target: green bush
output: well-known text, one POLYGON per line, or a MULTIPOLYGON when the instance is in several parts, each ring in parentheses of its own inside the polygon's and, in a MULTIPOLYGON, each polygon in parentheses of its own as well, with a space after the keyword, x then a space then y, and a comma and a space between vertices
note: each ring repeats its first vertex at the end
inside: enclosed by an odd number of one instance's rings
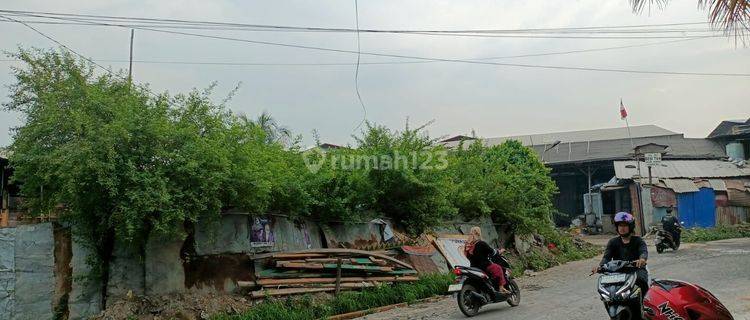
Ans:
POLYGON ((415 283, 400 283, 393 285, 384 285, 373 288, 365 289, 360 292, 351 291, 343 292, 337 296, 323 301, 316 301, 310 296, 267 301, 259 304, 241 315, 231 315, 221 314, 212 318, 216 320, 305 320, 319 319, 339 314, 375 308, 383 306, 405 302, 410 303, 422 299, 446 293, 448 287, 454 279, 452 274, 434 274, 421 276, 415 283))
POLYGON ((736 238, 750 237, 750 225, 746 224, 733 226, 720 226, 712 228, 701 228, 685 229, 682 233, 682 242, 692 243, 693 242, 702 242, 736 238))

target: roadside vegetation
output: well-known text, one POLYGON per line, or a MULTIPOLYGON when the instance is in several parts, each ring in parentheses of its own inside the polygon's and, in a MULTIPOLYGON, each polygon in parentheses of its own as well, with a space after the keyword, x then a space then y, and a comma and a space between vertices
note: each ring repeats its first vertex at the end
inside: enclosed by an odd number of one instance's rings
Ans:
POLYGON ((743 238, 750 237, 750 224, 746 223, 744 224, 729 226, 720 226, 712 228, 703 228, 685 229, 682 233, 682 242, 690 243, 693 242, 703 242, 712 241, 735 238, 743 238))
POLYGON ((421 276, 418 281, 411 283, 400 283, 393 285, 386 285, 365 289, 360 292, 343 292, 334 297, 305 295, 306 296, 283 299, 268 300, 257 305, 248 311, 238 315, 229 315, 223 314, 214 316, 212 320, 301 320, 324 319, 331 316, 406 302, 411 303, 418 300, 445 294, 449 285, 453 282, 453 274, 434 274, 421 276))
MULTIPOLYGON (((105 276, 114 243, 123 244, 140 253, 150 235, 176 235, 190 230, 192 224, 215 222, 222 210, 235 208, 257 216, 276 212, 294 218, 312 218, 322 223, 365 220, 377 215, 388 217, 409 234, 416 235, 449 221, 489 217, 495 223, 507 223, 519 234, 550 234, 554 231, 551 216, 555 185, 535 153, 515 140, 488 148, 472 139, 449 151, 426 133, 426 125, 395 130, 368 122, 350 147, 312 154, 303 151, 297 138, 266 113, 256 118, 235 114, 227 106, 232 94, 218 104, 211 99, 213 87, 178 94, 155 93, 145 85, 130 84, 124 73, 100 73, 94 66, 63 51, 20 49, 13 57, 25 63, 13 70, 16 80, 10 87, 10 99, 3 108, 20 113, 26 122, 14 130, 10 161, 31 215, 54 213, 74 227, 75 236, 92 249, 93 275, 105 276), (370 163, 353 163, 345 159, 379 159, 370 163), (322 163, 316 170, 309 170, 317 155, 322 163), (411 161, 397 161, 402 156, 411 161)), ((571 255, 563 241, 557 242, 564 254, 571 255)))

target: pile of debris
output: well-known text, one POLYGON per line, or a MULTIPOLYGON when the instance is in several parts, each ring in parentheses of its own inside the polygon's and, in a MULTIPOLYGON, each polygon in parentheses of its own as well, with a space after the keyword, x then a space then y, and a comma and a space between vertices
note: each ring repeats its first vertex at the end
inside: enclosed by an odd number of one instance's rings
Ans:
POLYGON ((319 249, 291 252, 272 253, 252 256, 255 263, 255 281, 238 281, 239 287, 249 291, 249 296, 255 299, 269 297, 322 292, 334 292, 371 287, 384 283, 409 282, 418 280, 417 272, 411 265, 383 254, 372 252, 350 249, 319 249))

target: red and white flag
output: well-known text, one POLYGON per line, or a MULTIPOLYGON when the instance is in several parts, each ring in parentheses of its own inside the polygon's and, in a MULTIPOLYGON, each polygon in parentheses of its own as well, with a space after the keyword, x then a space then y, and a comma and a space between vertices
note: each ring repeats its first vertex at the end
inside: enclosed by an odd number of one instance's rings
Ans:
POLYGON ((623 104, 622 100, 621 98, 620 105, 620 115, 623 120, 627 118, 628 114, 626 109, 623 104))

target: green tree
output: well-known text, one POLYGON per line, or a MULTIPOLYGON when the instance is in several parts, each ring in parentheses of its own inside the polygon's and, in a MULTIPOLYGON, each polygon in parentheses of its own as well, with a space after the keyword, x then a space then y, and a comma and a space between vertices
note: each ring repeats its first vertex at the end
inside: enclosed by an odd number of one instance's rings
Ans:
POLYGON ((212 103, 208 96, 212 88, 171 97, 166 94, 154 95, 145 87, 131 86, 121 74, 95 74, 92 66, 64 52, 21 49, 15 57, 25 62, 26 67, 13 69, 17 82, 10 86, 10 101, 4 104, 5 109, 22 112, 26 122, 14 131, 11 162, 15 170, 14 179, 21 182, 21 190, 31 214, 44 214, 56 209, 60 211, 61 218, 72 223, 77 235, 94 249, 93 264, 96 268, 93 275, 105 275, 114 240, 118 239, 132 248, 142 248, 151 234, 173 235, 181 233, 185 223, 216 219, 224 208, 236 207, 254 214, 263 214, 274 210, 303 215, 308 197, 300 180, 302 164, 298 155, 280 143, 268 139, 267 132, 259 125, 250 123, 228 111, 224 105, 212 103))

